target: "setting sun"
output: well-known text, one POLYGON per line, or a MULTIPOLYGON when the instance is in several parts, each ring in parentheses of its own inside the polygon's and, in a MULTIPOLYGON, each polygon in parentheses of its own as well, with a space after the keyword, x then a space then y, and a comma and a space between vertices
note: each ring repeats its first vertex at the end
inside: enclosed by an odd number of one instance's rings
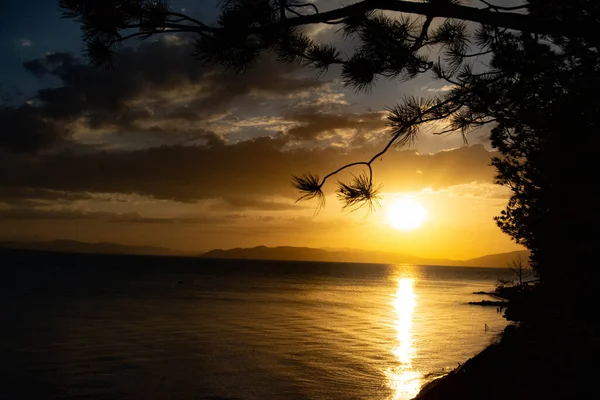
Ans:
POLYGON ((427 210, 419 203, 415 199, 409 198, 401 198, 393 202, 388 209, 387 217, 390 225, 396 229, 408 231, 418 228, 424 223, 427 218, 427 210))

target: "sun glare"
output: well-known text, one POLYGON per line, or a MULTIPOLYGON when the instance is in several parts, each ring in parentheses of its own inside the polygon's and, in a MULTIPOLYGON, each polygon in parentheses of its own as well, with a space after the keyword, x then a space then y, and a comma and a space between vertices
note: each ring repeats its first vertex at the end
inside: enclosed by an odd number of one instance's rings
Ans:
POLYGON ((408 231, 418 228, 424 223, 427 218, 427 210, 419 203, 415 199, 409 198, 403 198, 392 201, 394 202, 389 206, 387 216, 389 224, 396 229, 408 231))

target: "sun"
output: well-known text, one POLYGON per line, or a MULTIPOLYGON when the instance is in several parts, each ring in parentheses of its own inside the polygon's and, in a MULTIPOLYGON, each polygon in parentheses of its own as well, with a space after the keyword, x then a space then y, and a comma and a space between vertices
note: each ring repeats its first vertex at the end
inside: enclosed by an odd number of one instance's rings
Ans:
POLYGON ((427 220, 427 210, 418 202, 412 198, 402 198, 394 201, 388 208, 387 218, 390 225, 396 229, 407 231, 413 230, 419 228, 427 220))

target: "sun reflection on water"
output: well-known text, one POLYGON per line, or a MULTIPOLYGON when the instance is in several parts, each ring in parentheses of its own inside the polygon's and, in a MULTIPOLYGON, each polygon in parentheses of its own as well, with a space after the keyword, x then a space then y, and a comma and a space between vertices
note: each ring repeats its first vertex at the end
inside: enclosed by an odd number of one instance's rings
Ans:
POLYGON ((389 386, 393 391, 392 399, 397 400, 411 399, 418 394, 421 384, 421 375, 413 369, 412 362, 416 351, 413 344, 412 331, 412 320, 414 309, 416 305, 416 296, 413 289, 414 278, 401 278, 398 282, 398 288, 393 300, 393 304, 395 309, 395 322, 397 334, 397 345, 392 351, 399 364, 397 366, 386 371, 389 386))

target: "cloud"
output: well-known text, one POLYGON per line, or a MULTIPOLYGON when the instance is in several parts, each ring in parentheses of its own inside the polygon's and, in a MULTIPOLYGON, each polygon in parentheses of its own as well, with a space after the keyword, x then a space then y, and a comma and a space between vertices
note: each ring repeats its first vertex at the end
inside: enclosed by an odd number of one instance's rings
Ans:
POLYGON ((305 205, 296 204, 288 198, 287 201, 273 201, 260 199, 250 196, 246 197, 235 197, 225 198, 213 205, 212 210, 220 211, 227 210, 247 210, 270 211, 277 211, 300 210, 309 208, 305 205))
MULTIPOLYGON (((241 199, 255 199, 272 195, 295 199, 298 195, 289 183, 292 175, 312 171, 322 176, 347 163, 369 159, 379 148, 357 147, 342 149, 329 147, 318 149, 300 148, 286 151, 287 141, 285 135, 262 137, 229 145, 216 140, 212 145, 192 146, 166 146, 130 151, 98 151, 85 154, 66 152, 38 157, 24 155, 0 158, 0 186, 67 192, 136 194, 191 203, 203 199, 221 199, 232 204, 241 199)), ((425 187, 440 188, 476 181, 492 182, 494 169, 488 165, 492 154, 480 145, 429 155, 422 155, 408 151, 392 151, 373 164, 376 181, 384 183, 386 191, 420 190, 425 187)), ((330 193, 335 187, 335 180, 325 187, 330 193)))
MULTIPOLYGON (((292 175, 311 171, 324 175, 347 163, 367 160, 381 148, 375 146, 385 139, 386 122, 381 111, 359 110, 348 102, 334 83, 311 78, 314 73, 300 70, 298 66, 278 63, 270 55, 262 59, 255 68, 244 74, 202 66, 190 56, 192 49, 184 37, 172 35, 159 40, 120 50, 115 68, 109 72, 92 69, 73 54, 54 52, 24 63, 24 68, 40 78, 51 76, 61 84, 39 90, 34 103, 0 109, 0 200, 14 209, 27 206, 37 208, 43 203, 76 202, 96 193, 132 194, 189 203, 220 199, 213 211, 223 212, 237 209, 283 211, 304 207, 290 203, 298 195, 289 183, 292 175), (286 201, 271 201, 276 195, 286 201)), ((420 155, 410 151, 391 151, 374 165, 376 181, 384 183, 388 190, 419 190, 425 187, 445 187, 473 181, 491 181, 493 173, 489 165, 490 153, 480 146, 431 155, 420 155)), ((326 189, 330 192, 336 187, 333 181, 326 189)))
POLYGON ((0 186, 0 202, 12 207, 33 206, 41 205, 49 203, 57 204, 58 203, 70 203, 76 201, 93 199, 93 194, 82 192, 61 191, 15 186, 0 186))
POLYGON ((7 220, 67 220, 80 219, 85 216, 92 218, 100 216, 96 213, 95 215, 91 213, 87 214, 82 211, 76 211, 67 209, 63 210, 62 209, 56 210, 47 210, 32 208, 12 208, 8 209, 0 210, 0 219, 7 220))
POLYGON ((155 138, 146 147, 156 145, 160 140, 159 135, 165 139, 162 144, 173 144, 193 140, 198 129, 205 129, 215 119, 227 114, 227 110, 236 107, 255 107, 263 101, 269 101, 321 90, 329 83, 308 77, 298 66, 275 62, 273 55, 263 57, 254 68, 243 74, 212 67, 204 67, 193 58, 191 44, 183 37, 172 35, 156 41, 145 43, 135 48, 124 48, 118 53, 116 67, 109 72, 93 69, 78 58, 68 53, 54 52, 24 63, 23 67, 37 77, 52 76, 61 82, 60 86, 40 89, 37 93, 35 103, 18 108, 4 106, 0 111, 0 122, 3 128, 0 140, 0 146, 15 152, 32 152, 64 146, 73 138, 86 142, 84 132, 94 139, 86 141, 109 145, 111 140, 126 144, 128 135, 133 135, 132 142, 140 142, 139 136, 147 134, 155 138))
POLYGON ((35 152, 40 149, 48 148, 62 145, 68 142, 69 132, 62 128, 54 121, 47 118, 43 110, 26 104, 16 108, 12 107, 0 107, 0 148, 6 148, 18 152, 35 152))
POLYGON ((33 43, 31 40, 27 39, 21 39, 20 42, 20 46, 23 47, 30 47, 34 44, 33 43))
MULTIPOLYGON (((197 119, 215 112, 221 112, 237 98, 253 93, 277 95, 284 95, 322 86, 324 82, 304 78, 294 74, 297 68, 292 65, 279 63, 268 57, 261 59, 256 67, 243 74, 212 67, 204 67, 191 56, 192 50, 190 43, 163 39, 134 48, 126 48, 119 52, 115 69, 109 72, 95 70, 68 54, 56 53, 25 63, 24 67, 38 76, 46 74, 54 75, 62 80, 64 86, 41 90, 38 95, 46 104, 47 109, 58 116, 71 116, 84 111, 89 113, 93 123, 100 124, 108 117, 112 123, 125 112, 140 112, 144 106, 156 106, 154 111, 166 116, 179 114, 187 104, 188 118, 197 119)), ((155 114, 141 113, 136 119, 141 119, 155 114)))
POLYGON ((313 139, 324 133, 334 131, 340 129, 348 129, 352 130, 356 133, 371 133, 379 131, 383 129, 387 126, 387 122, 384 118, 384 114, 379 112, 359 113, 325 113, 316 108, 304 108, 306 109, 296 110, 285 117, 288 120, 297 123, 297 126, 290 128, 286 133, 295 139, 306 140, 313 139))
POLYGON ((454 185, 440 191, 454 197, 464 197, 491 200, 507 200, 512 194, 510 188, 491 183, 492 182, 479 182, 475 181, 469 183, 454 185))
POLYGON ((452 90, 457 86, 453 85, 445 85, 438 88, 427 88, 427 91, 430 92, 447 92, 452 90))
POLYGON ((62 208, 13 208, 0 210, 0 220, 61 220, 65 221, 74 220, 92 220, 116 223, 166 224, 209 224, 218 225, 231 223, 244 216, 240 214, 221 214, 217 216, 202 216, 171 218, 169 217, 160 218, 152 217, 147 217, 135 212, 119 213, 83 210, 66 207, 62 208))

